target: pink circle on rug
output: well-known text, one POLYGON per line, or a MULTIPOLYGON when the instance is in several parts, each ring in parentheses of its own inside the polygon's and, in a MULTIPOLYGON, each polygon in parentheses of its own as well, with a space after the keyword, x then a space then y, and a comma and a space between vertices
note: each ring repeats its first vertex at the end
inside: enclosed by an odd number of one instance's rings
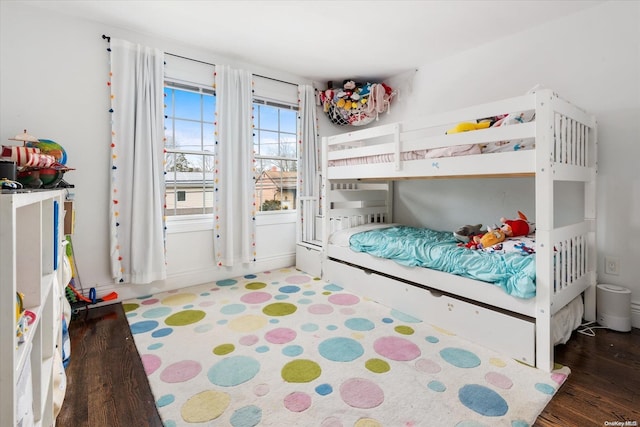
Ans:
POLYGON ((344 427, 344 425, 341 420, 337 418, 332 416, 327 418, 323 420, 320 426, 321 427, 344 427))
POLYGON ((158 356, 150 354, 144 354, 146 355, 141 355, 141 359, 146 373, 147 375, 151 375, 153 373, 159 368, 161 364, 161 360, 158 356))
POLYGON ((286 282, 292 284, 300 284, 308 282, 310 280, 309 276, 297 275, 293 276, 290 276, 285 279, 286 282))
POLYGON ((354 295, 350 294, 334 294, 329 296, 328 300, 332 303, 338 305, 343 305, 348 306, 357 304, 360 300, 360 298, 354 295))
POLYGON ((269 393, 270 389, 268 384, 259 384, 254 387, 253 391, 256 396, 261 397, 266 395, 269 393))
POLYGON ((308 309, 309 313, 314 314, 329 314, 333 312, 333 307, 329 305, 325 304, 315 304, 308 307, 308 309))
POLYGON ((437 373, 441 371, 441 366, 433 360, 427 359, 419 359, 415 365, 417 370, 427 373, 437 373))
POLYGON ((311 398, 308 394, 301 392, 294 392, 285 397, 284 402, 284 406, 288 409, 293 412, 301 412, 307 410, 311 405, 311 398))
POLYGON ((177 362, 164 369, 160 375, 160 379, 166 383, 178 383, 187 381, 197 376, 202 370, 200 363, 192 360, 182 360, 184 361, 177 362))
POLYGON ((215 301, 205 301, 198 304, 200 305, 198 306, 203 307, 207 307, 215 305, 215 301))
POLYGON ((361 378, 353 378, 344 382, 340 387, 340 393, 341 397, 345 403, 353 407, 363 409, 369 409, 379 406, 384 400, 384 391, 376 384, 369 380, 361 378))
POLYGON ((563 384, 567 377, 567 375, 562 373, 552 373, 551 375, 551 379, 555 382, 560 385, 563 384))
POLYGON ((513 382, 506 376, 502 374, 495 372, 488 372, 485 376, 485 380, 490 384, 502 389, 509 389, 513 386, 513 382))
POLYGON ((266 292, 251 292, 244 295, 239 300, 248 304, 257 304, 265 302, 271 299, 271 294, 266 292))
POLYGON ((344 314, 345 315, 352 315, 357 311, 353 308, 347 307, 340 309, 340 313, 344 314))
POLYGON ((156 298, 152 298, 141 302, 141 305, 152 305, 160 301, 156 298))
POLYGON ((291 329, 287 328, 277 328, 270 331, 265 334, 265 339, 269 342, 275 344, 280 344, 287 343, 293 340, 297 335, 295 331, 291 329))
POLYGON ((403 338, 392 336, 387 337, 382 337, 377 339, 374 343, 374 350, 379 354, 390 359, 398 361, 407 361, 412 360, 420 356, 421 352, 418 346, 409 340, 403 338))
POLYGON ((254 335, 247 335, 242 337, 241 337, 239 341, 240 344, 245 346, 249 346, 253 345, 258 342, 259 338, 258 336, 254 335))

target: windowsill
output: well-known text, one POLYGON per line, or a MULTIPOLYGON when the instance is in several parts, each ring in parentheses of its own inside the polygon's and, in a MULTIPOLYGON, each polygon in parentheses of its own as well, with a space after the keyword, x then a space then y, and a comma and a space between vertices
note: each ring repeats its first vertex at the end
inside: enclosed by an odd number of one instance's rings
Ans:
MULTIPOLYGON (((183 217, 168 217, 166 221, 167 234, 194 232, 213 230, 213 215, 191 215, 183 217)), ((290 210, 281 212, 259 212, 256 216, 256 226, 273 225, 292 223, 296 222, 296 210, 290 210)))

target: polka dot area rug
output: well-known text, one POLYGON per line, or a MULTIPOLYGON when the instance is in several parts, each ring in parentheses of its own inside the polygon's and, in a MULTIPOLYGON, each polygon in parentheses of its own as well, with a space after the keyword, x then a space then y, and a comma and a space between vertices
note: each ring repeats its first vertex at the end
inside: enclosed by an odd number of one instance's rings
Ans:
POLYGON ((337 427, 498 426, 531 426, 570 372, 565 366, 547 373, 519 363, 392 309, 350 293, 337 286, 290 268, 230 279, 126 301, 123 305, 161 416, 166 427, 189 426, 304 426, 337 427))

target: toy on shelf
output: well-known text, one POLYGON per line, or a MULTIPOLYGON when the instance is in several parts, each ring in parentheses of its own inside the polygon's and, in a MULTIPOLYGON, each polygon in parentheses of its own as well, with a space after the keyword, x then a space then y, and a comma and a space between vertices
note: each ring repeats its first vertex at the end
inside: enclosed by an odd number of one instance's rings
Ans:
POLYGON ((67 156, 66 152, 61 145, 53 141, 45 139, 39 139, 27 133, 26 128, 23 133, 9 139, 22 142, 22 146, 2 146, 0 153, 0 159, 15 163, 17 170, 16 180, 23 186, 27 188, 58 188, 73 187, 63 180, 64 174, 68 171, 75 169, 66 166, 67 156))

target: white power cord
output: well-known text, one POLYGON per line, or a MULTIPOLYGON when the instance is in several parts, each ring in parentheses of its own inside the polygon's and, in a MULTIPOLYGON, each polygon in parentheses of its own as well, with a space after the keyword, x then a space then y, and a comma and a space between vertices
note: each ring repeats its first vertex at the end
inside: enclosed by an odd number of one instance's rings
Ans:
POLYGON ((602 328, 606 329, 608 327, 604 326, 594 325, 595 321, 591 321, 581 324, 577 332, 588 336, 593 337, 595 336, 595 329, 602 329, 602 328))

